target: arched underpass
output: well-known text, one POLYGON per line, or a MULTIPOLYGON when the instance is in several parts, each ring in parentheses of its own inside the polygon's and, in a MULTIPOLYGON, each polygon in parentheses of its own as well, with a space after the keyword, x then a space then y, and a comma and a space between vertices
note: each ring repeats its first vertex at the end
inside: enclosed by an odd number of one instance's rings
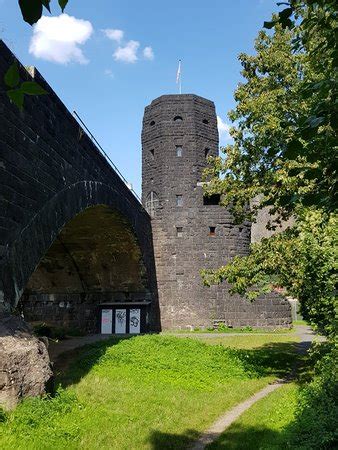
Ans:
MULTIPOLYGON (((111 309, 112 328, 110 332, 115 332, 116 309, 125 311, 125 332, 139 331, 144 332, 149 330, 149 316, 148 312, 151 296, 146 270, 137 239, 127 220, 120 214, 107 206, 100 205, 89 207, 77 215, 64 226, 30 277, 19 303, 19 307, 25 320, 33 324, 43 323, 48 326, 60 328, 70 332, 93 333, 101 332, 101 317, 102 309, 111 309), (129 329, 131 308, 139 316, 140 326, 129 329)), ((134 322, 138 325, 137 316, 134 322)))

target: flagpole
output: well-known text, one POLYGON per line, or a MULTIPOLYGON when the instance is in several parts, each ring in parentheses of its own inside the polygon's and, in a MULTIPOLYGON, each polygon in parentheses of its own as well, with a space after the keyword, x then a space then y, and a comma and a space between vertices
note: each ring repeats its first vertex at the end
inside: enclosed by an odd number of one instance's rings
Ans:
POLYGON ((176 82, 178 85, 179 90, 179 94, 183 93, 182 92, 181 75, 181 60, 179 60, 178 65, 178 67, 176 77, 176 82))
POLYGON ((180 69, 179 84, 179 92, 180 96, 182 92, 182 85, 181 78, 182 80, 181 64, 181 60, 179 60, 180 69))

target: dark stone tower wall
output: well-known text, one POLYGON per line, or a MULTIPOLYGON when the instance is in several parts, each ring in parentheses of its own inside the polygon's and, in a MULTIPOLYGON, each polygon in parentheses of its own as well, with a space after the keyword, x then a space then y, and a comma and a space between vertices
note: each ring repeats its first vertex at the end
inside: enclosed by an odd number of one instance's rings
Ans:
POLYGON ((219 143, 215 108, 213 102, 195 95, 166 95, 154 100, 145 110, 142 135, 142 186, 143 204, 151 214, 162 328, 181 328, 211 325, 219 319, 232 326, 271 326, 286 325, 289 320, 289 304, 272 293, 269 299, 260 299, 253 304, 237 296, 230 296, 227 285, 214 286, 210 288, 203 286, 199 270, 206 268, 216 268, 224 264, 237 254, 248 254, 249 249, 251 224, 234 225, 232 217, 228 210, 216 204, 206 204, 203 198, 202 173, 207 164, 206 155, 217 156, 219 143), (176 196, 181 196, 182 205, 178 205, 179 200, 176 196), (178 153, 177 147, 181 147, 181 157, 178 153))

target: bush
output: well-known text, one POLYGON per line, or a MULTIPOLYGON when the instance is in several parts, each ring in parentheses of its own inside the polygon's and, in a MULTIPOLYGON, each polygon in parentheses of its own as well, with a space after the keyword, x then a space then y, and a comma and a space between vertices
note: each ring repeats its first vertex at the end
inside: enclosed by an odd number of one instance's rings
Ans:
POLYGON ((338 383, 336 369, 336 363, 338 354, 337 350, 332 343, 330 351, 323 356, 317 363, 315 367, 315 374, 313 380, 304 387, 300 392, 299 400, 296 412, 295 421, 292 430, 292 444, 298 448, 311 449, 330 449, 337 448, 338 442, 338 409, 336 401, 338 397, 338 383))

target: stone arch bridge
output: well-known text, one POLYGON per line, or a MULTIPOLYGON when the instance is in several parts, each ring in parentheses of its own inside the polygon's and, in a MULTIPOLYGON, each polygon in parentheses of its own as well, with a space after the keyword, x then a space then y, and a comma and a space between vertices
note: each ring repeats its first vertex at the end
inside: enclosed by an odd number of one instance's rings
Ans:
POLYGON ((48 96, 25 96, 24 107, 21 113, 5 94, 4 75, 15 57, 0 40, 0 83, 1 87, 0 118, 0 314, 5 315, 19 309, 27 319, 65 323, 88 332, 99 332, 97 308, 101 304, 135 304, 143 306, 147 312, 145 316, 144 330, 159 330, 159 316, 151 225, 149 216, 139 201, 42 77, 34 68, 27 70, 19 65, 21 81, 35 80, 48 91, 48 96))

